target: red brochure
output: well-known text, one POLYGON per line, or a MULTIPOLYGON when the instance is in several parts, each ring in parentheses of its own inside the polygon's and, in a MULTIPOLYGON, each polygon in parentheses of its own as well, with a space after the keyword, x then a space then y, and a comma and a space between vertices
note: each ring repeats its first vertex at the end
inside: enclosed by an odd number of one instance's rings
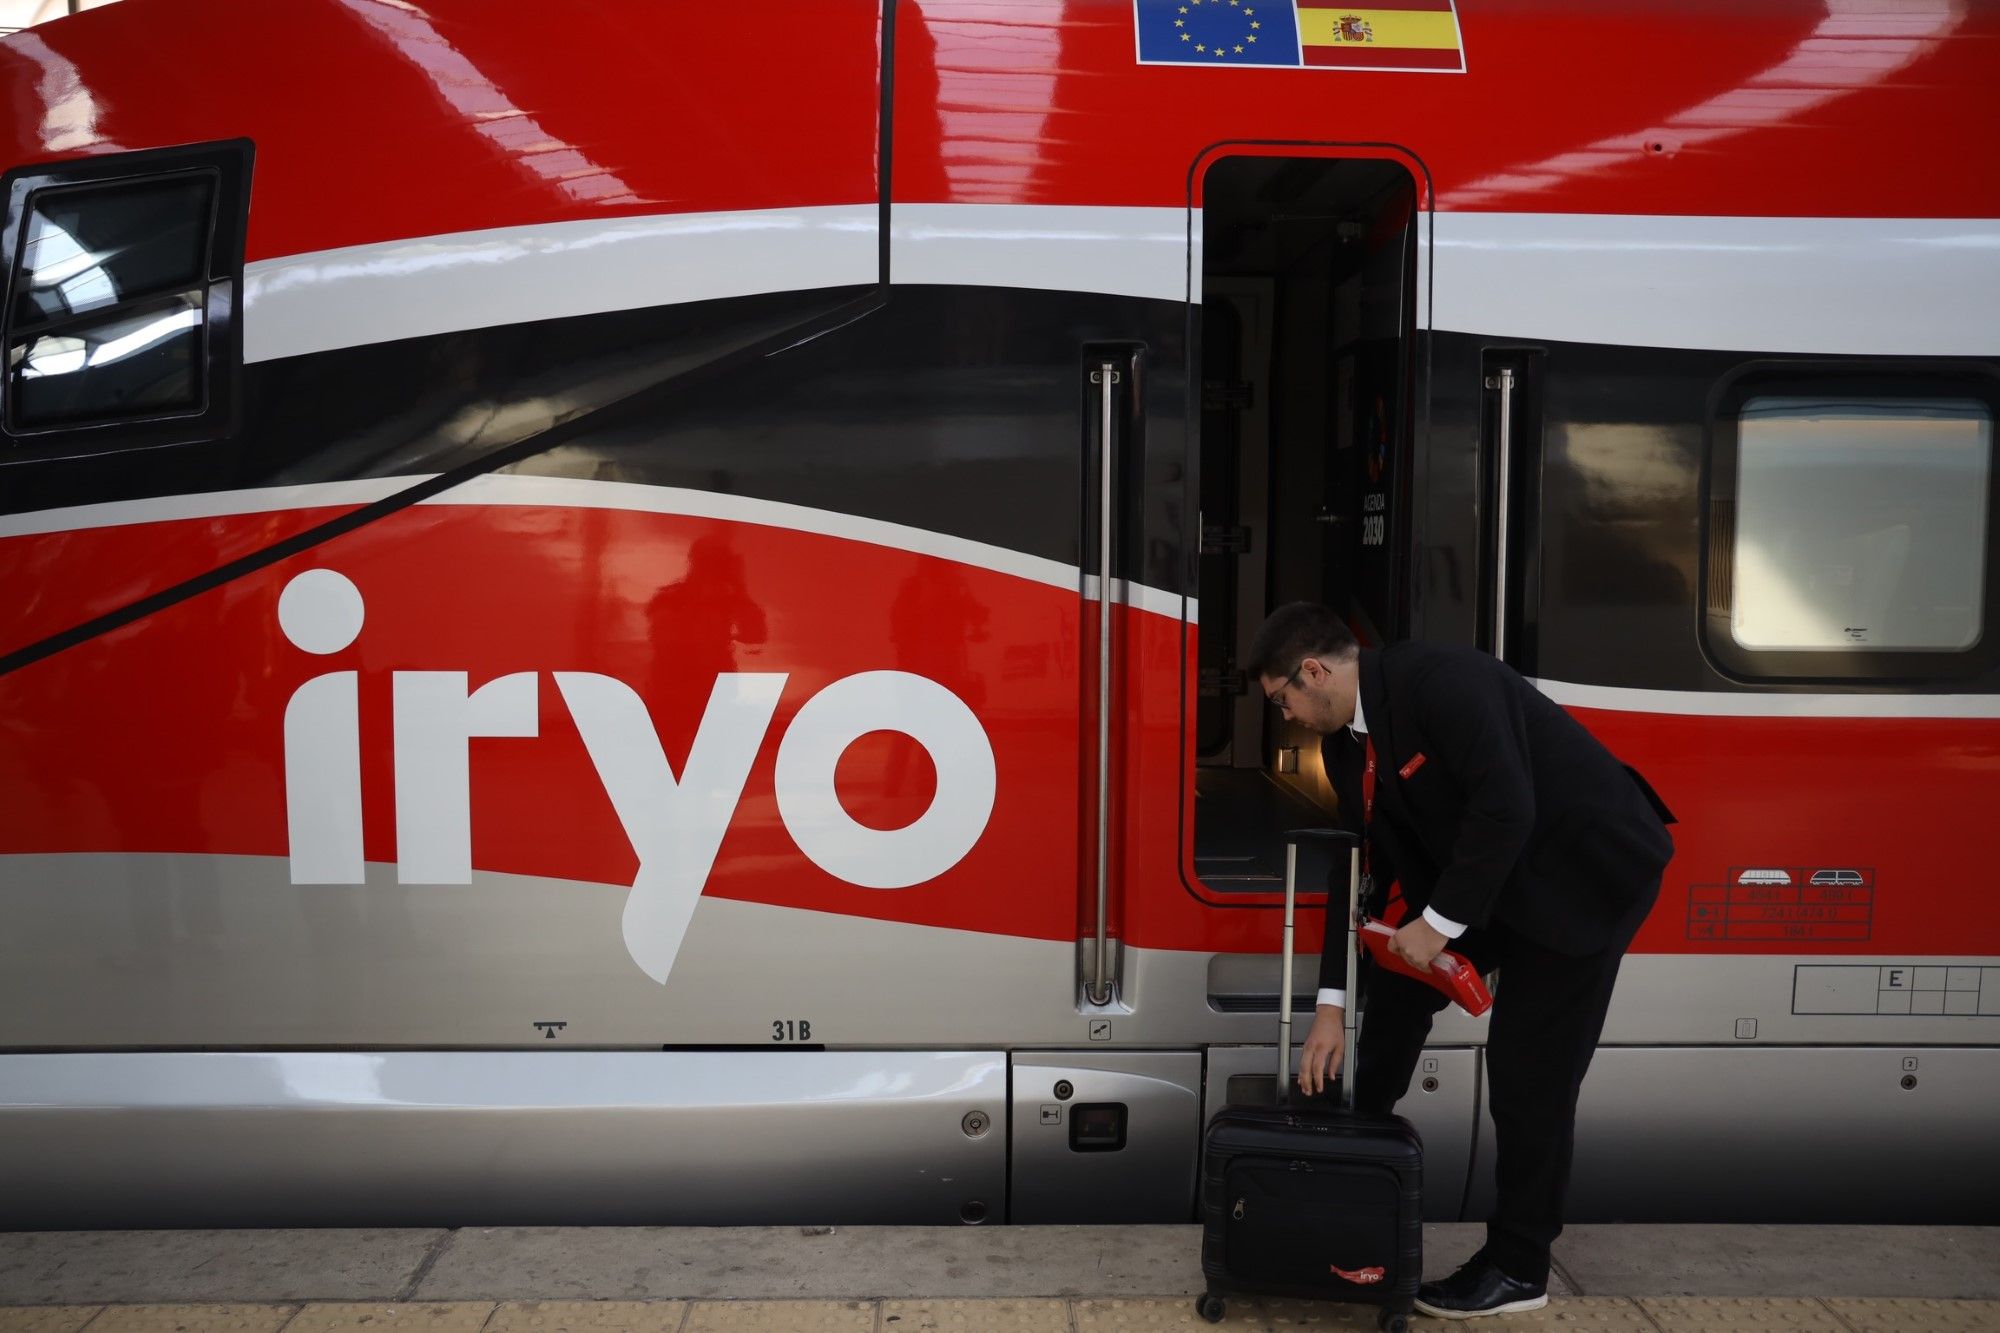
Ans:
POLYGON ((1422 981, 1447 996, 1473 1017, 1481 1016, 1492 1007, 1492 995, 1482 976, 1462 955, 1447 949, 1433 959, 1428 973, 1416 969, 1390 951, 1388 945, 1396 930, 1384 922, 1364 917, 1359 926, 1358 939, 1378 965, 1388 970, 1422 981))

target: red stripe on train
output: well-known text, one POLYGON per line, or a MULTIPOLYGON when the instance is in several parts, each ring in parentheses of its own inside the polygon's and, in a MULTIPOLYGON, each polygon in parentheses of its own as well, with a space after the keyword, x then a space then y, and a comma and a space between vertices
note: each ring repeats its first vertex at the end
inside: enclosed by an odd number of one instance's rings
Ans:
MULTIPOLYGON (((850 915, 1041 939, 1074 939, 1092 911, 1092 616, 1073 590, 861 541, 755 524, 618 510, 435 505, 410 509, 0 679, 0 852, 174 852, 287 857, 285 710, 304 683, 332 672, 357 672, 363 825, 368 860, 399 858, 392 717, 397 672, 464 672, 473 687, 513 673, 534 674, 535 734, 472 740, 469 751, 471 865, 483 870, 629 885, 636 855, 553 674, 594 672, 636 692, 664 757, 681 772, 724 672, 786 676, 706 886, 708 894, 850 915), (808 861, 779 809, 772 764, 801 708, 835 682, 870 671, 902 671, 942 685, 975 714, 993 750, 997 786, 989 821, 968 853, 931 881, 902 889, 864 888, 808 861), (313 566, 339 570, 365 599, 365 621, 351 645, 317 657, 279 631, 277 603, 290 578, 313 566)), ((1682 819, 1660 906, 1637 943, 1649 953, 2000 954, 2000 915, 1991 911, 1982 838, 2000 764, 2000 720, 1692 717, 1577 709, 1617 755, 1643 769, 1682 819)), ((1170 617, 1123 608, 1116 622, 1123 673, 1115 683, 1113 929, 1136 947, 1268 953, 1278 937, 1274 897, 1212 893, 1193 880, 1185 660, 1195 632, 1170 617)), ((268 527, 270 515, 18 537, 0 543, 0 573, 57 609, 15 611, 39 624, 80 619, 86 591, 147 548, 193 564, 268 527)), ((865 828, 902 828, 929 803, 943 761, 888 735, 855 744, 835 774, 840 804, 865 828)))

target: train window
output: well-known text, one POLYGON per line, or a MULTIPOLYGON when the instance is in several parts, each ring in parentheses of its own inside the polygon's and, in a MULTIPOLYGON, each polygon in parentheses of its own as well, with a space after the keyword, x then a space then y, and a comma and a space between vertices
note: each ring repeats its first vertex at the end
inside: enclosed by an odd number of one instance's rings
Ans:
POLYGON ((1847 401, 1833 397, 1762 396, 1748 401, 1741 410, 1731 633, 1745 649, 1845 650, 1853 645, 1888 650, 1964 650, 1979 641, 1993 423, 1983 404, 1966 399, 1847 401))
POLYGON ((240 346, 235 309, 242 264, 242 205, 247 178, 248 144, 230 144, 101 158, 16 171, 7 179, 5 349, 2 426, 14 453, 48 447, 113 449, 216 437, 226 433, 240 346))
POLYGON ((202 175, 108 188, 42 192, 29 207, 15 288, 8 352, 11 415, 16 426, 32 427, 105 420, 198 407, 200 399, 199 353, 206 283, 201 250, 212 208, 213 182, 202 175))
POLYGON ((1815 386, 1798 380, 1750 385, 1733 399, 1712 479, 1708 643, 1725 664, 1746 675, 1794 677, 1911 677, 1971 674, 1991 662, 1985 645, 1994 592, 1986 575, 1995 490, 1994 405, 1992 395, 1830 379, 1815 386))

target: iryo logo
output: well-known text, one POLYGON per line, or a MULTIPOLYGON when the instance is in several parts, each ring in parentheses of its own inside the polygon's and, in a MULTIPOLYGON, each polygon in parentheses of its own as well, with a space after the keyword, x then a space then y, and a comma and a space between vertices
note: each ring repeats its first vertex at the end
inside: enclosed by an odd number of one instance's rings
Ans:
MULTIPOLYGON (((950 690, 925 677, 901 671, 871 671, 836 680, 804 703, 779 742, 774 777, 780 817, 803 855, 846 883, 877 889, 904 889, 935 878, 957 864, 983 835, 995 798, 996 766, 989 738, 973 711, 950 690), (925 746, 936 770, 936 791, 928 811, 904 829, 876 830, 854 821, 838 800, 833 776, 841 756, 855 740, 873 731, 899 731, 925 746)), ((667 979, 788 678, 785 673, 718 674, 682 772, 673 772, 642 698, 613 676, 558 671, 552 675, 640 865, 623 916, 623 937, 634 962, 657 982, 667 979)), ((510 673, 472 690, 465 671, 392 672, 394 770, 399 883, 471 883, 469 740, 475 737, 536 737, 540 729, 537 672, 510 673)), ((295 884, 364 883, 357 671, 314 676, 293 692, 283 719, 291 881, 295 884)), ((356 585, 332 569, 312 569, 290 579, 279 599, 278 621, 290 643, 322 656, 348 648, 360 634, 366 606, 356 585)))

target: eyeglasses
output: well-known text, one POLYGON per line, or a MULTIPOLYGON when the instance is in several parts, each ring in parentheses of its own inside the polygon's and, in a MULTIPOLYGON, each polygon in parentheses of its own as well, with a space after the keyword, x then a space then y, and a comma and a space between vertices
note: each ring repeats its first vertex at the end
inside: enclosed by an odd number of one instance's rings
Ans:
POLYGON ((1304 666, 1303 662, 1289 675, 1285 678, 1276 692, 1266 695, 1267 703, 1275 707, 1283 708, 1282 699, 1287 689, 1296 682, 1304 666))

